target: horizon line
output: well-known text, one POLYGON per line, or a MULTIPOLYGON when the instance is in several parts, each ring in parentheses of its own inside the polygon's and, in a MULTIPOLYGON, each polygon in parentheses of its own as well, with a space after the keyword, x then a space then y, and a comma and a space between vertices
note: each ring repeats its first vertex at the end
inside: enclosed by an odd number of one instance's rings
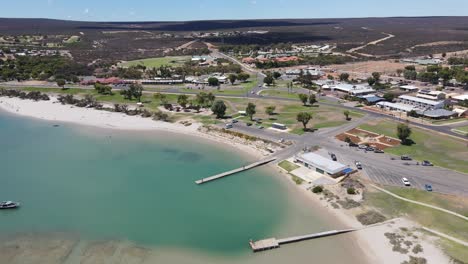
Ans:
POLYGON ((380 19, 411 18, 459 18, 468 17, 467 15, 434 15, 432 16, 380 16, 358 17, 325 17, 307 18, 303 17, 299 18, 242 18, 224 19, 206 19, 184 20, 131 20, 109 21, 78 20, 57 18, 35 17, 0 17, 0 19, 27 19, 46 20, 50 20, 70 22, 77 22, 100 23, 177 23, 200 22, 205 22, 228 21, 242 21, 283 20, 334 20, 357 19, 380 19))

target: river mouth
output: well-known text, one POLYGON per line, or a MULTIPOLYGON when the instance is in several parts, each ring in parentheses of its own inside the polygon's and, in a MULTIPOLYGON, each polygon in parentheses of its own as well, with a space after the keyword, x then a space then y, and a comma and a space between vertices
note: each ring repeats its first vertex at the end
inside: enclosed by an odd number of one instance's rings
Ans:
MULTIPOLYGON (((0 114, 0 133, 1 199, 19 200, 22 204, 21 209, 0 213, 0 234, 2 238, 0 262, 5 264, 8 256, 20 263, 28 262, 25 256, 38 258, 34 263, 55 263, 43 262, 39 259, 52 254, 62 261, 73 257, 81 261, 83 257, 96 255, 114 258, 131 258, 120 252, 126 252, 131 255, 144 255, 143 262, 147 258, 162 261, 178 257, 186 258, 186 263, 196 263, 220 258, 230 263, 260 263, 259 255, 251 253, 248 244, 249 239, 260 239, 323 231, 332 228, 321 216, 294 198, 284 183, 268 169, 257 169, 201 186, 194 184, 195 180, 244 165, 252 159, 227 148, 222 148, 191 138, 162 133, 142 133, 94 129, 90 130, 67 124, 54 127, 52 122, 35 121, 0 114)), ((273 252, 268 256, 276 256, 282 252, 302 250, 309 255, 312 244, 313 251, 325 258, 336 258, 322 253, 325 244, 331 247, 342 239, 324 239, 321 243, 313 241, 273 252)), ((87 263, 100 263, 96 257, 87 257, 94 260, 87 263)), ((339 258, 346 259, 342 253, 339 258)), ((142 263, 138 259, 133 263, 142 263)))

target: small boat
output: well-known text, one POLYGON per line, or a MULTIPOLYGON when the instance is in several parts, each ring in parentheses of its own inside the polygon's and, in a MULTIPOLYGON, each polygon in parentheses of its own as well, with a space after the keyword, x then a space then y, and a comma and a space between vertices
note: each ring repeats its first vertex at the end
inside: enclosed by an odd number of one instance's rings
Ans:
POLYGON ((3 201, 5 202, 0 202, 0 209, 11 209, 18 208, 20 205, 21 204, 17 202, 7 201, 3 201))

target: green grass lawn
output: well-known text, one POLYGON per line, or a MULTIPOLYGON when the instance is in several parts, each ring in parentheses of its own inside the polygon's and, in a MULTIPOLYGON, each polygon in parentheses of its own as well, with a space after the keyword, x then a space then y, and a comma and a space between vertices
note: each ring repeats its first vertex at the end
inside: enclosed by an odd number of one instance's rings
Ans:
POLYGON ((290 172, 294 170, 299 168, 299 166, 286 160, 285 160, 281 162, 277 165, 282 168, 288 172, 290 172))
MULTIPOLYGON (((425 207, 402 201, 382 192, 373 190, 365 193, 365 205, 380 209, 387 217, 391 218, 403 216, 407 217, 423 226, 442 232, 468 242, 468 222, 459 218, 442 212, 425 207)), ((386 189, 404 197, 426 203, 435 205, 464 214, 468 211, 468 205, 466 201, 459 201, 457 197, 448 196, 435 193, 430 193, 412 189, 405 189, 397 187, 386 187, 386 189)), ((441 239, 440 243, 445 252, 451 257, 464 263, 468 263, 468 252, 465 247, 445 239, 441 239)))
POLYGON ((143 65, 149 68, 153 68, 153 67, 157 68, 164 65, 173 66, 180 66, 184 64, 186 62, 190 60, 190 56, 176 56, 172 57, 168 57, 152 58, 137 60, 125 62, 119 65, 119 66, 123 67, 127 67, 139 65, 143 65))
POLYGON ((268 89, 270 90, 265 90, 261 92, 261 95, 266 96, 277 97, 281 98, 296 99, 299 101, 299 99, 298 94, 293 93, 289 93, 286 91, 276 90, 272 90, 268 89))
MULTIPOLYGON (((410 146, 402 146, 404 145, 386 149, 386 152, 399 156, 402 155, 408 155, 417 160, 428 160, 438 166, 460 171, 468 174, 468 162, 466 162, 467 150, 467 143, 445 135, 441 135, 434 132, 429 132, 425 130, 414 127, 412 127, 412 135, 409 137, 416 143, 410 146)), ((397 123, 390 121, 379 121, 379 122, 361 125, 360 128, 379 134, 384 134, 392 137, 396 137, 396 131, 397 123)))

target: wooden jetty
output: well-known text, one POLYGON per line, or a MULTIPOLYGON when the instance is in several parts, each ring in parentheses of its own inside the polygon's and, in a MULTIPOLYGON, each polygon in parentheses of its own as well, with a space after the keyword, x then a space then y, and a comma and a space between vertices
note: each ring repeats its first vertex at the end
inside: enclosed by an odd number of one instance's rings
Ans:
POLYGON ((287 244, 292 243, 318 238, 336 235, 356 231, 356 229, 346 229, 344 230, 335 230, 311 234, 280 239, 272 238, 256 241, 250 241, 249 243, 251 248, 253 252, 257 252, 279 248, 283 244, 287 244))
POLYGON ((244 166, 240 168, 236 169, 226 172, 209 177, 196 181, 195 183, 199 185, 202 184, 216 180, 241 172, 248 170, 267 164, 276 160, 276 158, 271 158, 263 160, 244 166))

